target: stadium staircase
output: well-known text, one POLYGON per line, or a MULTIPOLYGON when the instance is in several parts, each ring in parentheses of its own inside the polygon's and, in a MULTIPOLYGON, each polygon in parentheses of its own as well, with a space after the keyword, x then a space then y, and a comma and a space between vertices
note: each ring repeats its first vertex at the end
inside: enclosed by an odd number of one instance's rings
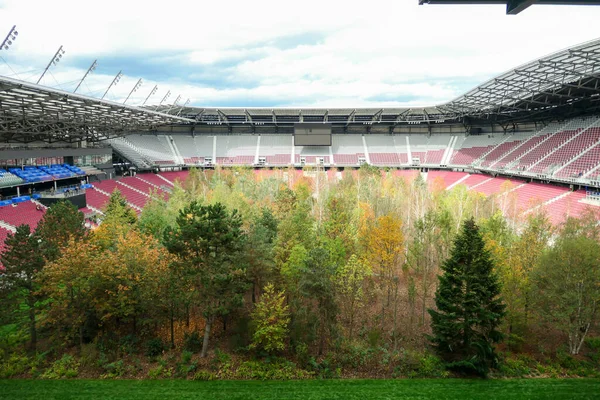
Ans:
POLYGON ((167 138, 167 142, 172 153, 174 158, 179 164, 184 165, 185 163, 184 159, 179 151, 179 150, 171 135, 167 135, 166 138, 167 138))
POLYGON ((469 178, 470 174, 465 174, 464 176, 447 186, 447 188, 445 189, 449 190, 458 185, 463 183, 465 180, 469 178))
POLYGON ((446 166, 448 165, 450 156, 453 152, 454 144, 456 143, 457 137, 455 136, 451 136, 448 144, 444 152, 440 161, 440 166, 446 166))
POLYGON ((125 159, 129 161, 134 165, 141 169, 147 169, 151 168, 152 164, 149 160, 144 157, 140 149, 124 138, 114 138, 110 142, 114 150, 125 159))
POLYGON ((493 180, 495 178, 486 177, 488 176, 482 176, 485 178, 471 186, 467 186, 469 190, 471 190, 481 186, 493 180))

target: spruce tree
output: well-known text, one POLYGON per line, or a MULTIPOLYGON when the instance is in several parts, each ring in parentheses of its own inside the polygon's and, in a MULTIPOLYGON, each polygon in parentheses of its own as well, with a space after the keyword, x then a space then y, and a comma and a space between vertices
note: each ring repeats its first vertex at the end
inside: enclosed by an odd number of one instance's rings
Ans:
POLYGON ((462 230, 455 240, 451 255, 442 266, 443 273, 439 277, 439 284, 435 297, 436 309, 428 309, 432 319, 432 334, 429 338, 438 355, 446 362, 447 368, 461 372, 472 373, 485 376, 491 367, 495 366, 496 360, 494 345, 502 339, 502 335, 498 328, 505 313, 505 307, 499 297, 501 286, 495 273, 492 259, 484 247, 484 240, 473 218, 464 222, 462 230))

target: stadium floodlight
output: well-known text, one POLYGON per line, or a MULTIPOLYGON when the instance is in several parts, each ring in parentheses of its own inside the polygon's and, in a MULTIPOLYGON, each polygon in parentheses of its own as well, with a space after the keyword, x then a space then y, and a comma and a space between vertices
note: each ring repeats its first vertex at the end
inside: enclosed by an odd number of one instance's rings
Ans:
POLYGON ((97 60, 94 60, 90 67, 88 69, 83 77, 73 92, 74 93, 76 92, 87 76, 97 68, 97 60))
POLYGON ((176 115, 177 116, 179 116, 184 108, 190 103, 190 100, 189 97, 180 109, 176 115))
POLYGON ((181 94, 180 96, 179 94, 175 101, 170 107, 167 111, 167 113, 169 113, 173 107, 177 105, 177 104, 181 98, 181 94))
POLYGON ((163 104, 162 103, 166 101, 171 94, 170 89, 165 95, 159 104, 159 106, 163 104))
POLYGON ((132 94, 138 90, 141 87, 142 83, 142 79, 140 78, 131 91, 124 101, 123 104, 125 104, 132 94))
POLYGON ((18 31, 16 31, 16 25, 14 25, 9 32, 0 46, 0 50, 8 50, 12 44, 13 44, 16 39, 18 35, 18 31))
POLYGON ((111 88, 118 83, 123 75, 122 71, 119 71, 107 89, 101 98, 101 100, 104 99, 104 98, 111 88))
POLYGON ((42 79, 45 75, 46 73, 52 65, 56 65, 58 63, 65 53, 65 50, 64 50, 62 45, 61 45, 48 64, 44 70, 42 74, 36 83, 37 84, 39 84, 42 79))
POLYGON ((156 93, 158 89, 158 87, 159 86, 155 85, 151 92, 149 94, 146 98, 142 104, 142 106, 144 106, 150 97, 156 93))

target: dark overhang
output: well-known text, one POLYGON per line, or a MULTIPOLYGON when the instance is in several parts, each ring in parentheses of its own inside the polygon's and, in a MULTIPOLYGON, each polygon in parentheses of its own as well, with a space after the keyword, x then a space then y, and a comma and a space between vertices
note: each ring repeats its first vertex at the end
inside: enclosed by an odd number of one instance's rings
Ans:
POLYGON ((419 0, 419 5, 428 4, 459 5, 485 5, 502 4, 506 5, 507 14, 515 15, 519 13, 534 4, 545 5, 600 5, 600 1, 588 0, 573 0, 569 1, 551 0, 419 0))

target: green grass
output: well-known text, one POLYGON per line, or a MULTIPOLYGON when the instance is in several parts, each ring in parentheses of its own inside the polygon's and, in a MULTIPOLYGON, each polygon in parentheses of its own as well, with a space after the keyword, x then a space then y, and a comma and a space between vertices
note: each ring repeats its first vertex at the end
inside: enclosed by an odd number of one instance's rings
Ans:
POLYGON ((207 382, 176 380, 150 381, 114 380, 72 380, 68 381, 36 380, 0 380, 0 399, 41 399, 45 400, 58 399, 158 399, 162 400, 175 399, 267 399, 271 400, 292 399, 337 399, 344 400, 361 399, 501 399, 591 399, 598 398, 600 391, 600 380, 580 379, 472 380, 439 379, 441 380, 321 380, 274 382, 246 381, 211 381, 207 382))

